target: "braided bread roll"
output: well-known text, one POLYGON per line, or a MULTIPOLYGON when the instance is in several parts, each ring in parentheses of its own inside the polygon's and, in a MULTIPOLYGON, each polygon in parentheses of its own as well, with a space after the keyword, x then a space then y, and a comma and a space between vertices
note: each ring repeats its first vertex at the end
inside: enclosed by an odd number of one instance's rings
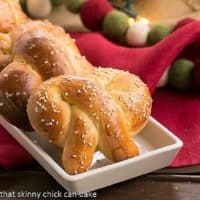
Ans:
POLYGON ((11 53, 12 42, 10 37, 9 34, 14 28, 16 28, 25 23, 28 21, 28 17, 24 14, 19 4, 19 1, 17 0, 0 0, 0 71, 9 63, 13 60, 12 59, 10 55, 11 53))
POLYGON ((11 32, 11 37, 13 42, 12 53, 13 62, 4 68, 0 73, 0 114, 4 115, 11 123, 26 130, 30 130, 31 128, 27 116, 26 109, 27 101, 32 91, 36 89, 43 81, 53 77, 67 73, 68 74, 74 74, 83 75, 89 73, 93 68, 89 62, 85 58, 81 56, 73 40, 65 32, 62 28, 55 26, 48 22, 36 21, 30 21, 11 32))
POLYGON ((30 122, 35 131, 64 149, 62 155, 63 165, 67 173, 72 174, 81 173, 87 171, 90 166, 94 152, 97 148, 109 159, 113 161, 121 161, 132 157, 138 155, 138 149, 131 137, 135 135, 144 127, 150 115, 152 100, 148 89, 144 83, 136 76, 129 73, 118 70, 110 69, 100 69, 94 69, 94 72, 85 77, 67 75, 56 77, 42 83, 39 88, 33 92, 28 102, 27 111, 30 122))

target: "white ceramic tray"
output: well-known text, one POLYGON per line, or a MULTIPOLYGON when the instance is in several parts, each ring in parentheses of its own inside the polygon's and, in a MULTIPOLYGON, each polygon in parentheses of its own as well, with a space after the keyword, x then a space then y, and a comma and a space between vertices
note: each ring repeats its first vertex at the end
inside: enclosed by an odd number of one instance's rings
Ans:
POLYGON ((72 176, 67 174, 63 169, 60 158, 61 156, 61 150, 53 144, 38 136, 36 133, 32 132, 27 133, 22 131, 8 123, 1 115, 0 117, 0 124, 27 150, 48 172, 51 175, 67 190, 73 192, 85 192, 94 190, 127 180, 162 168, 168 166, 175 157, 182 146, 182 142, 168 130, 154 119, 150 118, 149 122, 142 132, 137 136, 135 138, 140 150, 140 155, 136 157, 116 163, 112 163, 103 156, 100 152, 96 152, 90 169, 84 173, 72 176))

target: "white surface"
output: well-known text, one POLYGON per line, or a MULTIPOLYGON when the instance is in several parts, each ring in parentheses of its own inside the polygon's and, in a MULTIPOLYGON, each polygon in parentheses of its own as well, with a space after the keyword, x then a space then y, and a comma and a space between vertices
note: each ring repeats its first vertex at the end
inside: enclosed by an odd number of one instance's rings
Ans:
POLYGON ((40 138, 37 134, 33 132, 25 133, 10 124, 0 115, 0 123, 4 128, 8 130, 11 135, 34 157, 66 190, 70 191, 83 192, 90 191, 101 188, 139 176, 153 171, 168 166, 174 158, 182 146, 182 142, 169 131, 152 118, 151 118, 143 131, 135 138, 140 150, 140 155, 136 157, 123 161, 115 163, 112 163, 103 156, 100 152, 96 152, 90 169, 84 173, 72 176, 67 174, 63 169, 60 159, 62 150, 57 147, 53 144, 48 142, 44 139, 40 138))

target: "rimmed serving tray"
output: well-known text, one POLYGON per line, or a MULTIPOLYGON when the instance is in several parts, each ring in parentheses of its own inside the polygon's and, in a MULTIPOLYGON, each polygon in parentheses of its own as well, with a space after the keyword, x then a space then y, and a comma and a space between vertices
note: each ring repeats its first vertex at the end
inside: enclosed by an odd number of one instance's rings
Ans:
POLYGON ((31 154, 47 171, 53 177, 68 191, 73 192, 86 192, 95 190, 139 176, 162 168, 168 166, 176 156, 182 146, 182 141, 167 129, 154 119, 151 117, 143 131, 137 136, 134 139, 139 147, 140 155, 138 156, 121 162, 113 163, 105 158, 99 151, 95 153, 91 167, 87 172, 73 176, 66 173, 63 169, 60 158, 62 150, 51 143, 50 143, 33 132, 25 132, 8 123, 0 114, 0 124, 31 154))

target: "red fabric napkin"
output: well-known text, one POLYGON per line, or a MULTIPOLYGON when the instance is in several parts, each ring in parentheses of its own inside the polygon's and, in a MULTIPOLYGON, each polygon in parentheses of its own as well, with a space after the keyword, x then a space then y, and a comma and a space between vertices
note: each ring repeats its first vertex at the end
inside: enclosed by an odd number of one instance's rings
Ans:
MULTIPOLYGON (((95 66, 104 66, 127 70, 140 76, 147 84, 153 94, 154 101, 152 115, 159 121, 172 131, 183 140, 184 146, 177 157, 171 165, 171 167, 180 167, 198 164, 200 164, 200 94, 194 93, 181 94, 168 89, 162 89, 154 91, 157 83, 166 69, 184 49, 194 43, 200 43, 200 21, 194 21, 180 28, 165 39, 159 43, 151 47, 141 48, 129 48, 120 46, 109 41, 100 34, 98 33, 72 34, 82 54, 86 56, 95 66)), ((24 165, 31 164, 32 159, 1 127, 0 132, 0 165, 6 168, 12 168, 24 165)))
POLYGON ((7 131, 0 126, 0 166, 1 166, 7 169, 17 168, 21 168, 25 166, 27 166, 33 163, 34 161, 30 154, 26 152, 21 145, 18 144, 7 132, 7 131))

